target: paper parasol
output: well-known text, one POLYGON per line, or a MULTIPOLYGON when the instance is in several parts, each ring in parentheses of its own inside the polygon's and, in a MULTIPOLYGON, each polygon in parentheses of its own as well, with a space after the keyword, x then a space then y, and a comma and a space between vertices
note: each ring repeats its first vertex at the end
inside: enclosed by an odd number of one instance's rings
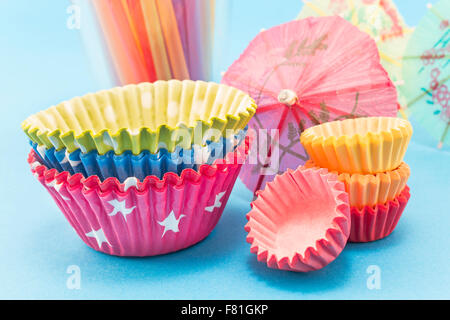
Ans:
POLYGON ((414 119, 421 123, 439 142, 439 147, 450 144, 450 107, 449 103, 450 95, 448 81, 450 77, 450 30, 449 26, 450 12, 450 1, 446 0, 438 2, 435 6, 429 5, 428 11, 417 27, 408 44, 403 62, 403 76, 408 80, 401 89, 404 96, 408 97, 407 104, 407 112, 414 119))
POLYGON ((99 51, 98 38, 105 43, 103 56, 108 55, 111 62, 108 70, 105 66, 99 67, 95 66, 95 70, 101 70, 103 74, 115 74, 115 78, 111 80, 116 85, 122 85, 173 79, 209 80, 211 76, 211 62, 213 46, 214 28, 215 0, 72 0, 74 4, 79 6, 87 15, 92 18, 89 25, 83 25, 80 29, 84 30, 82 36, 91 59, 94 65, 98 59, 91 58, 99 51), (93 29, 93 25, 98 25, 99 32, 93 29))
POLYGON ((268 148, 261 147, 256 158, 252 153, 241 174, 241 178, 250 190, 256 191, 264 187, 265 183, 272 180, 275 174, 283 172, 288 168, 295 168, 306 161, 308 157, 299 141, 300 134, 304 129, 313 125, 335 120, 365 116, 395 116, 397 112, 397 96, 395 87, 381 64, 376 45, 372 38, 338 16, 332 17, 308 18, 303 20, 290 22, 261 32, 249 45, 241 56, 224 75, 223 82, 247 92, 254 98, 258 106, 257 112, 249 124, 250 129, 256 130, 258 147, 264 144, 264 136, 259 129, 279 129, 279 139, 274 135, 266 138, 268 148))
MULTIPOLYGON (((373 37, 376 42, 378 47, 382 65, 386 69, 395 85, 399 88, 404 82, 401 71, 403 53, 413 30, 412 28, 408 27, 392 0, 304 0, 304 7, 297 18, 305 18, 311 16, 327 16, 338 15, 342 17, 373 37)), ((399 101, 403 109, 406 102, 405 98, 399 93, 399 101)))

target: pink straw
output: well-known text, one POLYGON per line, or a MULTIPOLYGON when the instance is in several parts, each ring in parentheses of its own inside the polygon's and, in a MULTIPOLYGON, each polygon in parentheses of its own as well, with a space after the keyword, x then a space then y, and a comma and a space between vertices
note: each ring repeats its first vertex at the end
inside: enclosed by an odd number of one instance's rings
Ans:
POLYGON ((172 0, 172 4, 173 6, 174 12, 177 22, 178 31, 182 45, 187 66, 189 71, 191 70, 190 63, 190 59, 187 36, 187 32, 186 15, 183 0, 172 0))
POLYGON ((200 4, 199 0, 184 0, 185 10, 186 8, 185 16, 186 24, 186 28, 188 43, 189 52, 190 52, 189 58, 190 72, 192 80, 200 80, 205 79, 205 73, 203 69, 204 56, 202 51, 201 40, 202 35, 201 26, 201 16, 199 12, 200 8, 200 4))

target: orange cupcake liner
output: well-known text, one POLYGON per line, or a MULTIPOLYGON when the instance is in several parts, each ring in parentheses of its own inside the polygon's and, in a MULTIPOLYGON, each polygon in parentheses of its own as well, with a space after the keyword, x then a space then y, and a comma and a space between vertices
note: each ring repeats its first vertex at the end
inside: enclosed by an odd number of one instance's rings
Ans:
MULTIPOLYGON (((371 174, 353 174, 332 172, 338 175, 338 180, 344 183, 346 191, 349 195, 350 206, 361 209, 365 206, 374 206, 378 204, 384 204, 395 199, 404 189, 410 174, 410 167, 404 162, 402 162, 399 167, 393 170, 381 173, 371 174)), ((303 165, 307 168, 318 168, 314 161, 310 160, 303 165)))

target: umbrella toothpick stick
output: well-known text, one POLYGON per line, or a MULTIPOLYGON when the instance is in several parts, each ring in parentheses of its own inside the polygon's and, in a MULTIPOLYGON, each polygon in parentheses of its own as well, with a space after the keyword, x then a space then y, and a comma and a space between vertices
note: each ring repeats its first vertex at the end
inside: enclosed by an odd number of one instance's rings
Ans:
POLYGON ((433 4, 429 3, 428 2, 427 7, 438 19, 442 20, 446 20, 445 19, 438 11, 434 9, 433 4))
MULTIPOLYGON (((423 91, 420 95, 415 98, 408 103, 407 102, 407 107, 409 108, 417 102, 421 100, 427 94, 432 96, 432 88, 423 91)), ((447 76, 446 78, 440 81, 437 85, 437 87, 439 87, 447 82, 450 78, 450 76, 447 76)))
POLYGON ((442 136, 438 145, 438 149, 441 149, 448 133, 450 126, 450 122, 448 122, 445 130, 442 136))

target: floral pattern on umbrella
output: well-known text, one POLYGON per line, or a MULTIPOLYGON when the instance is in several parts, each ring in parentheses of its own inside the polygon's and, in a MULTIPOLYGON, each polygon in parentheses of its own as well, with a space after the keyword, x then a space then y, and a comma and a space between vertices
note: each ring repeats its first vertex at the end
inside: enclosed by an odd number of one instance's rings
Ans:
POLYGON ((450 78, 450 29, 449 24, 450 0, 437 2, 434 6, 429 5, 429 10, 418 25, 409 42, 403 60, 403 77, 408 80, 401 89, 404 96, 408 97, 407 104, 407 112, 412 118, 420 123, 437 139, 439 148, 450 144, 449 134, 450 122, 450 110, 449 103, 450 95, 447 82, 450 78))
POLYGON ((283 172, 288 168, 295 168, 306 161, 308 157, 299 140, 300 134, 305 128, 325 122, 365 116, 395 116, 397 109, 397 97, 396 90, 387 73, 381 65, 376 45, 373 39, 340 17, 319 17, 290 22, 262 32, 252 41, 241 56, 224 75, 223 82, 247 92, 254 98, 258 106, 257 113, 249 123, 249 127, 256 136, 248 162, 241 171, 241 178, 250 190, 256 191, 264 187, 266 182, 271 181, 275 174, 283 172), (260 133, 262 128, 270 131, 260 133), (276 134, 271 134, 270 130, 275 130, 276 134), (260 145, 267 146, 265 150, 260 145))
MULTIPOLYGON (((298 17, 299 19, 314 16, 326 16, 339 15, 356 26, 361 30, 367 33, 375 40, 378 47, 383 67, 387 70, 392 80, 397 87, 401 87, 404 83, 401 71, 403 54, 409 39, 413 31, 405 22, 392 0, 304 0, 304 5, 298 17)), ((406 102, 405 97, 399 95, 399 104, 404 108, 406 102)), ((400 114, 406 117, 403 108, 400 114)))

